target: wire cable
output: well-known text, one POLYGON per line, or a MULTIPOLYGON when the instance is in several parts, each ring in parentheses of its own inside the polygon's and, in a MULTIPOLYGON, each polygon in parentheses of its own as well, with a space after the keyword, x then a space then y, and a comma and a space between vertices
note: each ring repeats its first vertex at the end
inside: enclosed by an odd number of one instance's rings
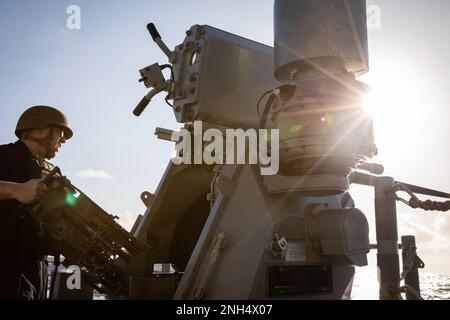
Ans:
MULTIPOLYGON (((167 68, 171 69, 170 70, 171 78, 170 80, 173 84, 174 80, 174 73, 172 65, 168 64, 165 64, 160 66, 161 70, 163 70, 167 68)), ((168 100, 170 99, 171 95, 172 94, 174 90, 172 90, 166 95, 165 100, 165 102, 171 107, 173 108, 173 104, 171 104, 168 100)))
POLYGON ((407 193, 411 197, 409 201, 396 196, 396 200, 400 201, 404 203, 414 209, 420 208, 426 211, 437 211, 446 212, 450 210, 450 201, 441 202, 429 200, 421 201, 405 184, 397 183, 393 191, 403 191, 407 193))
POLYGON ((259 109, 261 101, 265 98, 264 97, 268 95, 268 94, 273 92, 273 90, 268 90, 270 91, 265 92, 259 99, 257 103, 257 107, 256 105, 258 116, 261 118, 262 117, 259 109))

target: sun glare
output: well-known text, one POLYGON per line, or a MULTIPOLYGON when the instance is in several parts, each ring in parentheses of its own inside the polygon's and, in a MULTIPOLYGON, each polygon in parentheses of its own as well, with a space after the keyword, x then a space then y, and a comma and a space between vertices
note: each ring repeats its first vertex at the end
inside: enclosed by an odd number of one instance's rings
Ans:
POLYGON ((398 67, 391 72, 381 73, 377 74, 373 73, 368 75, 367 78, 362 80, 370 86, 371 90, 365 100, 365 109, 373 116, 374 122, 375 136, 376 144, 381 147, 390 148, 398 147, 399 143, 406 144, 423 135, 427 128, 427 121, 426 116, 429 109, 430 102, 427 98, 427 88, 417 73, 409 72, 406 70, 400 70, 398 67))

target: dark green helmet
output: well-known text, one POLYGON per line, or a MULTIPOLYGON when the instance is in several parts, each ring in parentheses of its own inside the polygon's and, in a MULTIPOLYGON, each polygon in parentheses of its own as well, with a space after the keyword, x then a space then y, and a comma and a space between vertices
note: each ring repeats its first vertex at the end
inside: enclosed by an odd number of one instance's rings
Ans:
POLYGON ((17 124, 15 131, 16 136, 20 139, 22 131, 33 129, 41 129, 46 127, 52 125, 59 127, 64 131, 64 136, 66 140, 70 139, 73 135, 73 133, 69 126, 67 117, 60 111, 54 108, 47 106, 34 106, 24 111, 20 117, 17 124))

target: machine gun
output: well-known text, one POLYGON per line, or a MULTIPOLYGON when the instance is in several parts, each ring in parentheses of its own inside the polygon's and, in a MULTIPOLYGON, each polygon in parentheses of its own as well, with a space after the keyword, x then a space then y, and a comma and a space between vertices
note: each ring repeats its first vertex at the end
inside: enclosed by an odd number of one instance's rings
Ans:
POLYGON ((31 215, 42 228, 42 232, 49 240, 51 251, 65 256, 65 265, 76 265, 80 267, 83 278, 87 283, 100 292, 117 295, 121 294, 127 287, 122 278, 124 270, 123 265, 128 265, 135 258, 146 251, 147 246, 138 241, 115 221, 116 217, 107 213, 62 175, 59 168, 55 167, 44 179, 47 189, 39 203, 31 209, 31 215))

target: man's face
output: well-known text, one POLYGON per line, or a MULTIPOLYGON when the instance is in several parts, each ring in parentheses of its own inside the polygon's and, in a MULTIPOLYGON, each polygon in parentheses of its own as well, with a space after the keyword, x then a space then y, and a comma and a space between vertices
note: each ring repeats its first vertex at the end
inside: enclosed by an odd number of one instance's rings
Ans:
POLYGON ((64 132, 61 128, 55 127, 49 127, 49 132, 47 137, 48 137, 49 144, 47 148, 47 152, 45 156, 45 158, 50 159, 54 158, 63 144, 65 143, 64 132))
POLYGON ((39 158, 51 159, 55 157, 59 150, 62 145, 66 140, 64 136, 64 131, 59 127, 53 126, 49 126, 41 129, 36 129, 32 130, 30 134, 25 140, 29 140, 37 143, 36 148, 38 149, 34 149, 33 154, 39 158))

